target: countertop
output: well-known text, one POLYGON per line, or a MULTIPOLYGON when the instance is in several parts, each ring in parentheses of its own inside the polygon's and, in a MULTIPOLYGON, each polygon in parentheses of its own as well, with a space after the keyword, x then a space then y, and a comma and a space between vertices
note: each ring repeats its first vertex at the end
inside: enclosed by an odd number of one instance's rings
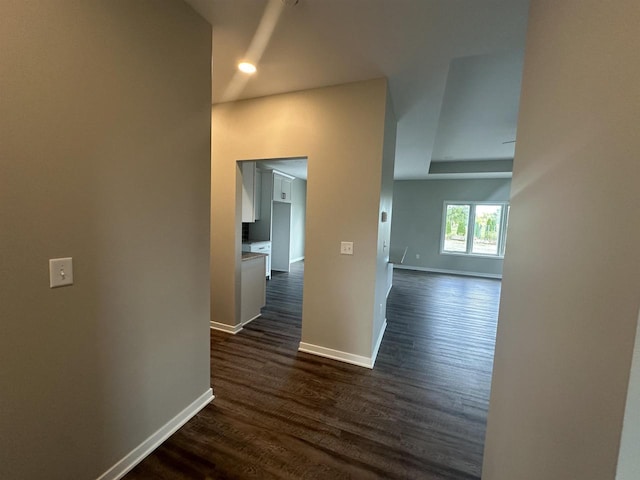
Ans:
POLYGON ((254 259, 260 257, 266 257, 269 255, 255 252, 242 252, 242 256, 241 261, 246 261, 254 259))
POLYGON ((271 241, 269 240, 245 240, 241 242, 243 243, 241 244, 247 245, 251 245, 265 243, 271 243, 271 241))

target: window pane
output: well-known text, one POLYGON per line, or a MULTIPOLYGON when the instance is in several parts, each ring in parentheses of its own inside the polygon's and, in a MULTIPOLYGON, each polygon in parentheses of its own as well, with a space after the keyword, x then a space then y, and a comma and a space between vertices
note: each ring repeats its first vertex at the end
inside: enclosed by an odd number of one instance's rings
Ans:
POLYGON ((470 205, 447 205, 446 214, 445 234, 444 245, 444 251, 453 252, 467 252, 467 239, 470 209, 470 205))
POLYGON ((498 244, 500 231, 500 227, 502 207, 501 205, 476 205, 475 210, 475 221, 473 239, 472 253, 477 254, 498 255, 498 244))

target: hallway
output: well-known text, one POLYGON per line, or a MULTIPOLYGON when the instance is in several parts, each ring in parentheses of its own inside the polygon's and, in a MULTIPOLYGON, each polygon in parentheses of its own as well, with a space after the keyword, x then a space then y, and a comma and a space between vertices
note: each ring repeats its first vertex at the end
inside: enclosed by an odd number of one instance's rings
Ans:
POLYGON ((480 479, 500 288, 501 281, 396 270, 388 305, 388 327, 373 371, 299 352, 303 262, 294 264, 290 274, 276 274, 268 284, 268 306, 260 317, 235 336, 211 330, 211 372, 216 399, 131 472, 126 479, 285 478, 334 478, 480 479))

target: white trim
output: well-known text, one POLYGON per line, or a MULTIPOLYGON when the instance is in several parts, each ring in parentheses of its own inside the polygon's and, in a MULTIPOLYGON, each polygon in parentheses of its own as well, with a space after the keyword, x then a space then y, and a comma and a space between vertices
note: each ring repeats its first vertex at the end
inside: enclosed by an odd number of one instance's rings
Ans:
POLYGON ((385 318, 377 340, 373 350, 372 359, 372 369, 375 364, 380 346, 387 326, 387 319, 385 318))
POLYGON ((373 363, 371 357, 367 357, 353 354, 328 348, 307 343, 300 342, 298 350, 302 352, 316 355, 351 364, 372 369, 373 367, 373 363))
POLYGON ((242 330, 242 324, 234 325, 229 325, 217 322, 211 321, 210 324, 210 328, 216 330, 232 334, 236 334, 242 330))
POLYGON ((260 313, 241 324, 240 329, 240 330, 245 326, 254 320, 260 317, 261 315, 261 313, 260 313))
POLYGON ((483 172, 465 173, 460 172, 460 173, 429 173, 424 180, 449 180, 472 179, 497 179, 512 178, 512 172, 483 172))
POLYGON ((395 265, 394 268, 399 269, 419 271, 434 273, 438 273, 447 274, 468 276, 484 278, 498 279, 502 279, 502 274, 497 274, 477 272, 461 271, 456 270, 440 269, 423 267, 407 265, 395 265))
POLYGON ((441 251, 439 255, 447 255, 465 257, 481 258, 485 258, 495 260, 504 260, 504 255, 480 254, 459 252, 441 251))
POLYGON ((100 476, 97 480, 118 480, 122 478, 155 449, 214 399, 213 393, 211 387, 200 396, 134 449, 100 476))
POLYGON ((293 258, 295 259, 290 259, 290 263, 295 263, 301 261, 303 261, 305 258, 305 256, 300 256, 302 257, 293 258))

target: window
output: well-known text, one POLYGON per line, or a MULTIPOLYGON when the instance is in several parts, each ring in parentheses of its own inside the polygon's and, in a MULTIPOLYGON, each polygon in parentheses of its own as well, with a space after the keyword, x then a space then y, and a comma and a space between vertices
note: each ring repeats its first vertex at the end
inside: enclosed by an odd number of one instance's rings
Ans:
POLYGON ((441 253, 450 254, 487 256, 502 257, 504 253, 506 240, 506 229, 509 211, 509 205, 505 203, 459 202, 444 202, 443 223, 441 243, 441 253))

